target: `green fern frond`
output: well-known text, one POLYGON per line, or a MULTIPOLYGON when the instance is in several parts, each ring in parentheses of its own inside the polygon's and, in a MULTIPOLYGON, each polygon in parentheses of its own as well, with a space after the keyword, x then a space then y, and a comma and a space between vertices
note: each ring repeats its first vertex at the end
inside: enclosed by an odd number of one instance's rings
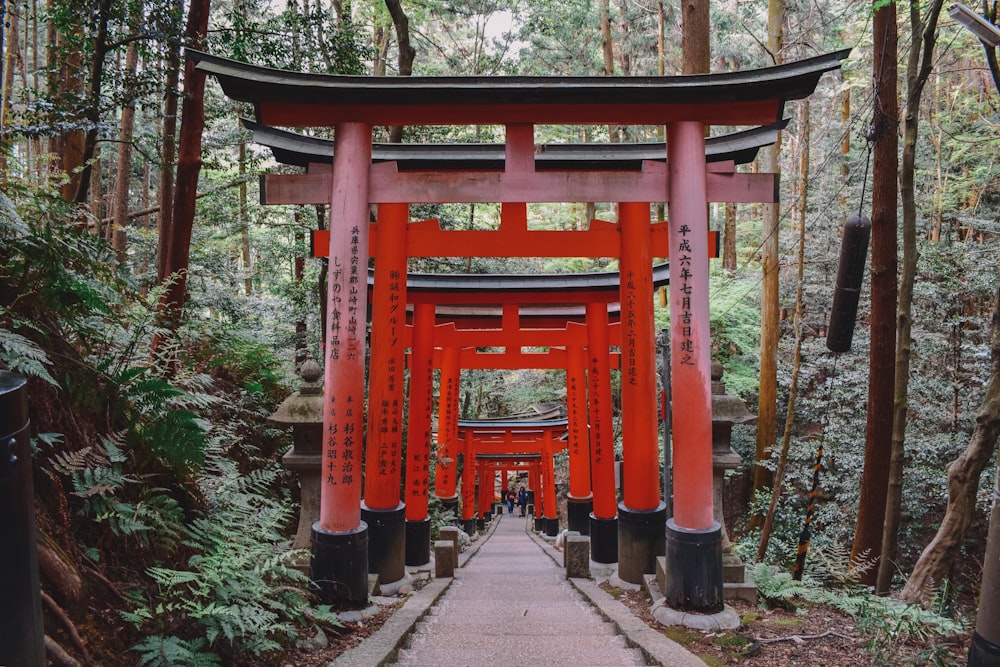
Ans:
POLYGON ((87 446, 82 449, 70 452, 65 451, 57 452, 49 459, 49 463, 56 472, 68 476, 79 473, 91 467, 102 463, 102 458, 99 453, 95 453, 94 448, 90 446, 87 446))
POLYGON ((186 640, 171 636, 151 636, 141 643, 135 645, 130 649, 140 653, 138 664, 142 667, 216 667, 221 664, 219 657, 214 652, 207 652, 203 650, 207 645, 207 641, 203 638, 191 640, 186 640))
POLYGON ((58 388, 60 384, 52 377, 47 367, 51 366, 52 362, 41 348, 29 339, 5 328, 0 327, 0 363, 6 366, 10 371, 31 377, 36 377, 58 388))

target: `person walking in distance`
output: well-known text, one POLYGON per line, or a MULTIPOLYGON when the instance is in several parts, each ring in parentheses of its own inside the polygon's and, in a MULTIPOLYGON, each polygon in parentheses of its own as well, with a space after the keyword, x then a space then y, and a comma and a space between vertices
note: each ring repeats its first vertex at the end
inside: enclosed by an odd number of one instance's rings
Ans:
POLYGON ((523 485, 519 489, 517 496, 517 502, 519 509, 519 516, 524 517, 526 514, 526 509, 528 494, 523 485))
POLYGON ((512 487, 506 493, 505 501, 507 508, 507 512, 508 516, 513 516, 513 505, 516 500, 516 496, 515 492, 512 487))

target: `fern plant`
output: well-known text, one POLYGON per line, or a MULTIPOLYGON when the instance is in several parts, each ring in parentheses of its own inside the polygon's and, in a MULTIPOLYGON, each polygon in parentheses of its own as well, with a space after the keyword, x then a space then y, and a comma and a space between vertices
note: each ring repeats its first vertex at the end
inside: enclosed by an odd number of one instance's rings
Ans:
MULTIPOLYGON (((171 553, 180 543, 183 511, 179 503, 164 489, 143 484, 139 476, 126 472, 128 457, 113 438, 104 438, 99 445, 71 452, 58 452, 51 455, 50 464, 53 469, 69 478, 72 486, 72 495, 82 500, 80 513, 97 524, 106 525, 115 538, 136 539, 140 544, 155 547, 165 553, 171 553)), ((100 552, 92 549, 90 553, 96 560, 100 552)), ((116 547, 122 546, 119 540, 116 547)))
POLYGON ((866 649, 877 664, 895 664, 895 649, 911 637, 935 643, 966 631, 960 622, 919 606, 884 597, 874 595, 869 589, 856 586, 833 588, 824 587, 816 580, 807 576, 801 581, 793 580, 790 573, 759 563, 751 570, 750 575, 762 597, 773 602, 789 603, 798 600, 829 605, 855 618, 860 632, 866 638, 866 649))
POLYGON ((207 503, 206 512, 186 526, 183 543, 194 552, 183 567, 152 567, 146 571, 157 589, 156 598, 151 597, 121 615, 147 636, 155 638, 133 646, 133 650, 141 653, 143 666, 174 665, 165 655, 176 650, 211 652, 237 663, 241 655, 259 656, 278 649, 295 637, 308 618, 321 618, 328 624, 336 622, 327 608, 309 609, 308 578, 291 565, 303 555, 287 549, 288 542, 282 533, 291 520, 291 507, 286 498, 275 497, 274 487, 281 474, 275 465, 243 475, 231 459, 218 455, 223 446, 215 442, 205 465, 205 475, 199 479, 207 503))

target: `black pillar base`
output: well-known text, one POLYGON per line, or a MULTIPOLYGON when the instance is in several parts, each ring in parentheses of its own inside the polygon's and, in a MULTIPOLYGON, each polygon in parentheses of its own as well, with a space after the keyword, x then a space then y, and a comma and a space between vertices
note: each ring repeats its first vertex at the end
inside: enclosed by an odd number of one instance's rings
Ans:
POLYGON ((37 554, 37 536, 26 378, 0 369, 0 533, 4 541, 0 584, 0 664, 39 667, 46 665, 43 622, 37 554))
POLYGON ((666 603, 670 608, 682 611, 695 611, 701 613, 715 613, 723 610, 722 542, 721 527, 716 521, 711 528, 697 530, 679 528, 671 517, 666 524, 666 603))
POLYGON ((968 655, 967 667, 1000 667, 1000 647, 984 639, 978 632, 974 632, 968 655))
POLYGON ((428 517, 422 520, 416 521, 406 520, 405 525, 405 566, 416 566, 428 564, 430 560, 430 545, 431 525, 430 518, 428 517))
POLYGON ((483 513, 483 520, 488 523, 492 521, 493 515, 493 514, 492 510, 488 510, 483 513))
POLYGON ((545 536, 556 537, 559 532, 559 522, 558 518, 544 518, 543 520, 545 536))
POLYGON ((619 550, 618 561, 618 576, 625 581, 634 584, 642 584, 644 574, 651 574, 656 572, 656 558, 665 554, 665 543, 666 505, 661 501, 656 509, 650 510, 631 510, 622 503, 618 505, 619 550))
POLYGON ((476 534, 477 531, 476 526, 476 521, 475 517, 470 519, 461 519, 461 525, 464 532, 471 536, 476 534))
POLYGON ((340 532, 324 531, 317 522, 313 524, 311 538, 312 554, 310 564, 310 578, 322 603, 360 609, 368 604, 368 547, 369 543, 368 526, 363 522, 353 530, 340 532))
POLYGON ((405 578, 405 505, 401 502, 393 509, 374 509, 361 502, 361 520, 369 525, 369 551, 368 559, 369 573, 378 574, 381 584, 388 584, 405 578))
POLYGON ((540 516, 541 515, 536 515, 533 520, 533 527, 535 532, 542 532, 544 529, 544 521, 545 523, 544 517, 540 516))
POLYGON ((616 563, 618 559, 618 520, 616 516, 609 519, 599 519, 592 512, 589 516, 589 532, 591 540, 591 561, 604 564, 616 563))
POLYGON ((593 509, 593 498, 590 496, 583 498, 579 498, 567 495, 567 527, 569 531, 575 531, 582 535, 589 535, 590 525, 589 517, 593 509))
POLYGON ((481 532, 485 530, 486 520, 482 518, 475 520, 476 529, 481 532))

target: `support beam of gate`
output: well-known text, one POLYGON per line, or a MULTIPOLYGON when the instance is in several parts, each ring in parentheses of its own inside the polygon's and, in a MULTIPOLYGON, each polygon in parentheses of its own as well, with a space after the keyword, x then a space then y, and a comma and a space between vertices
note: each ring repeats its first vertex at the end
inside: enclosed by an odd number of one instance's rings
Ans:
MULTIPOLYGON (((620 171, 550 171, 527 173, 493 172, 465 173, 431 172, 400 172, 393 163, 388 162, 371 165, 370 203, 434 203, 444 201, 458 203, 544 203, 574 201, 612 202, 620 200, 666 202, 670 201, 665 167, 662 163, 646 162, 642 172, 620 171)), ((777 177, 773 174, 724 172, 713 170, 732 163, 714 163, 707 175, 708 201, 732 203, 772 202, 776 200, 777 177)), ((318 204, 327 202, 326 186, 332 176, 328 170, 314 169, 304 174, 269 174, 264 176, 262 194, 267 204, 318 204)))

